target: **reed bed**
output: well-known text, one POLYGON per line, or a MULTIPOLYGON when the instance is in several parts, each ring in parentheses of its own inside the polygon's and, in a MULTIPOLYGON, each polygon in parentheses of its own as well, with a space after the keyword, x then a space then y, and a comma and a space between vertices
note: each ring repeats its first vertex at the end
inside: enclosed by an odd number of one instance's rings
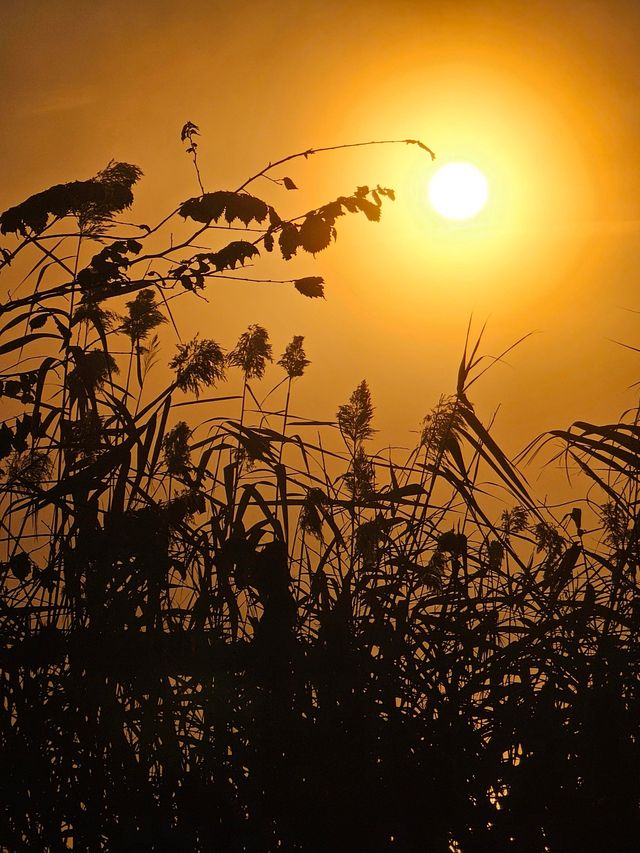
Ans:
MULTIPOLYGON (((580 422, 532 442, 524 457, 558 459, 587 484, 573 504, 553 513, 534 498, 519 464, 509 460, 473 407, 470 389, 492 363, 481 356, 481 336, 467 335, 456 387, 425 416, 415 448, 406 453, 376 450, 374 402, 364 380, 332 418, 320 424, 295 414, 295 389, 309 362, 299 335, 275 354, 267 329, 253 324, 233 346, 202 337, 171 343, 174 298, 195 299, 218 278, 252 280, 261 255, 314 255, 332 244, 341 215, 362 214, 375 223, 392 190, 364 187, 287 221, 252 191, 261 180, 294 189, 278 170, 307 151, 268 166, 234 191, 201 192, 153 227, 126 224, 139 168, 115 162, 94 178, 53 187, 1 214, 1 271, 9 283, 1 309, 3 423, 0 427, 2 575, 0 748, 2 752, 0 843, 5 850, 216 851, 481 851, 630 853, 637 849, 639 796, 638 501, 640 434, 637 410, 604 427, 580 422), (185 220, 181 242, 166 242, 179 215, 185 220)), ((311 298, 323 295, 322 278, 273 280, 311 298)), ((196 125, 186 124, 182 135, 200 181, 196 125)))

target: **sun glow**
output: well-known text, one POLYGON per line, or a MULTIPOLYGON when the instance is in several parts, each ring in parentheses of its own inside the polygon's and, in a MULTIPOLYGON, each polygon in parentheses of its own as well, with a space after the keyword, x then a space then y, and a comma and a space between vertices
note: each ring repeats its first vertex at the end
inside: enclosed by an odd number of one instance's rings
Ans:
POLYGON ((452 162, 443 166, 434 174, 429 183, 428 196, 432 206, 443 217, 454 220, 467 220, 479 213, 485 205, 489 196, 489 189, 488 182, 484 174, 474 165, 464 162, 452 162))

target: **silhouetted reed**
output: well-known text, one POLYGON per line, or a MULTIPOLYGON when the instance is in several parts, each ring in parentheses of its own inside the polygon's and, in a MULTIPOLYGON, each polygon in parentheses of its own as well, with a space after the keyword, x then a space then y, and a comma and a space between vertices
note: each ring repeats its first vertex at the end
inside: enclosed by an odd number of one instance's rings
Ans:
MULTIPOLYGON (((535 501, 518 466, 508 459, 473 409, 468 390, 491 364, 480 356, 480 339, 467 338, 456 389, 425 417, 417 446, 405 456, 374 451, 374 406, 364 380, 328 424, 306 421, 291 410, 294 383, 309 365, 300 336, 294 336, 277 364, 286 376, 263 398, 259 386, 273 356, 266 329, 251 325, 232 350, 200 336, 179 345, 166 370, 158 367, 172 297, 194 298, 213 278, 241 279, 245 262, 277 249, 285 262, 300 250, 313 254, 331 244, 340 215, 360 212, 375 222, 391 190, 364 188, 289 220, 245 188, 265 176, 287 191, 296 184, 270 173, 299 154, 268 166, 235 191, 204 192, 198 167, 195 124, 182 131, 202 191, 155 227, 124 225, 114 217, 131 205, 138 168, 113 162, 94 179, 55 186, 0 215, 0 231, 16 243, 1 250, 3 271, 11 273, 29 255, 31 291, 8 297, 2 306, 1 381, 5 418, 0 429, 3 578, 0 742, 2 753, 0 844, 6 850, 219 851, 407 851, 630 852, 637 849, 640 727, 638 629, 638 487, 640 436, 636 412, 606 427, 580 423, 532 443, 531 456, 553 441, 569 466, 588 478, 593 488, 559 519, 535 501), (254 229, 220 249, 195 253, 192 246, 218 234, 218 220, 254 229), (209 397, 235 368, 242 373, 242 392, 209 397), (192 228, 172 244, 161 241, 179 213, 192 228), (74 245, 75 269, 67 265, 66 245, 74 245)), ((322 278, 281 279, 309 298, 323 295, 322 278)))

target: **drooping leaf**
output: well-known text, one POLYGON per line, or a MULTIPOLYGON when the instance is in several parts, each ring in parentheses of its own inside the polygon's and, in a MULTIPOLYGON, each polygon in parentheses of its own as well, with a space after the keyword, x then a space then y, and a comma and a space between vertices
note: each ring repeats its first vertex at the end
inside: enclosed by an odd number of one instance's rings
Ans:
POLYGON ((190 218, 197 222, 206 224, 212 221, 218 221, 225 209, 226 199, 227 193, 220 191, 221 192, 207 193, 200 197, 194 197, 184 202, 180 207, 178 211, 183 218, 190 218))
MULTIPOLYGON (((15 429, 13 433, 9 430, 11 434, 11 442, 14 450, 18 453, 22 453, 28 449, 28 439, 40 436, 41 429, 40 416, 36 416, 26 413, 15 422, 15 429)), ((5 433, 7 439, 10 437, 5 433)))
POLYGON ((237 265, 243 266, 249 260, 259 255, 259 250, 252 244, 246 241, 234 241, 222 249, 212 255, 211 260, 216 271, 221 271, 225 269, 235 269, 237 265))
POLYGON ((284 260, 289 260, 295 255, 300 244, 299 232, 297 227, 292 223, 288 222, 282 226, 279 237, 279 246, 284 260))
POLYGON ((314 254, 325 249, 329 246, 331 241, 335 236, 335 228, 318 213, 311 213, 306 216, 299 230, 299 245, 307 252, 314 254))
POLYGON ((248 226, 252 220, 259 223, 265 220, 268 214, 268 206, 264 201, 246 193, 231 193, 226 203, 225 218, 228 223, 232 223, 236 218, 248 226))
POLYGON ((563 554, 557 565, 553 565, 545 574, 545 581, 550 587, 553 593, 557 594, 564 588, 571 578, 574 569, 581 553, 581 546, 576 543, 572 543, 563 554))
POLYGON ((436 155, 432 150, 419 140, 415 139, 406 139, 407 144, 415 144, 420 148, 428 153, 431 157, 432 161, 436 159, 436 155))
POLYGON ((202 196, 189 199, 181 205, 178 212, 185 218, 206 224, 212 221, 218 221, 223 214, 229 224, 238 219, 247 226, 253 221, 260 223, 266 219, 269 209, 268 205, 263 201, 247 193, 238 193, 231 191, 217 191, 212 193, 206 193, 202 196))
POLYGON ((297 290, 303 295, 310 298, 324 298, 324 278, 317 276, 311 276, 295 280, 294 285, 297 290))

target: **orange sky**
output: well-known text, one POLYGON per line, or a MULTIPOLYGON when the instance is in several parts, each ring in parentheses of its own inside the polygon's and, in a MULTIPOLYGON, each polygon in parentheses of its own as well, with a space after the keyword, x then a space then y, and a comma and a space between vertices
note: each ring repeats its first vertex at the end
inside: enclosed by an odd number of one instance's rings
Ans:
POLYGON ((419 421, 442 393, 452 391, 469 315, 488 323, 485 352, 495 354, 528 331, 538 331, 477 387, 475 399, 484 418, 501 403, 496 435, 514 452, 543 430, 579 419, 608 421, 635 401, 628 387, 638 376, 636 356, 610 343, 610 338, 637 343, 636 263, 640 214, 640 175, 637 165, 640 125, 639 6, 632 2, 334 2, 161 2, 45 3, 4 0, 0 17, 0 73, 3 85, 1 209, 53 183, 92 175, 113 157, 140 165, 145 172, 134 219, 152 223, 198 189, 179 140, 180 127, 188 119, 200 125, 202 174, 207 190, 234 187, 268 161, 308 147, 372 139, 420 137, 440 156, 475 161, 490 177, 492 198, 484 214, 466 225, 449 225, 427 209, 426 184, 432 168, 428 158, 411 146, 329 154, 298 163, 287 170, 301 190, 291 194, 265 183, 254 188, 287 214, 301 213, 363 183, 396 187, 398 202, 385 208, 381 224, 342 220, 337 245, 322 254, 255 270, 285 277, 319 274, 327 279, 327 301, 304 300, 290 288, 226 284, 208 289, 209 304, 183 302, 181 323, 231 346, 248 322, 268 326, 278 353, 293 334, 304 334, 313 366, 297 391, 297 410, 311 416, 329 418, 363 376, 370 380, 383 440, 406 445, 419 421))

